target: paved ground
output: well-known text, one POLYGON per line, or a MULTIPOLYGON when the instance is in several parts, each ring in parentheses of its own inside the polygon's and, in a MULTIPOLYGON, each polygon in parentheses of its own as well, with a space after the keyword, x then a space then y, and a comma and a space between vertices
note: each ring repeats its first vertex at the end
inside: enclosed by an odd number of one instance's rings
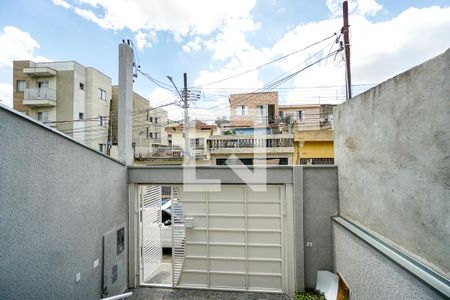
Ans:
POLYGON ((284 300, 289 299, 287 296, 279 294, 253 293, 239 292, 216 291, 185 289, 178 289, 142 287, 135 289, 130 289, 129 291, 133 292, 133 296, 127 299, 131 300, 172 300, 177 299, 200 300, 222 300, 220 299, 229 300, 284 300))

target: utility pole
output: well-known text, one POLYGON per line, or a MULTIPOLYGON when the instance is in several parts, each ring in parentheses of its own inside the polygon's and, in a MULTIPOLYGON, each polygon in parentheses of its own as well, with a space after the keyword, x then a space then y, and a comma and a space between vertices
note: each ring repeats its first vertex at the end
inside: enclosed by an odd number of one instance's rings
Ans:
POLYGON ((189 101, 189 92, 187 86, 187 75, 188 74, 184 73, 184 86, 183 91, 181 94, 177 87, 173 81, 172 77, 168 76, 166 77, 170 80, 179 96, 181 100, 181 107, 183 108, 184 112, 184 117, 183 132, 185 144, 184 149, 184 157, 190 157, 190 151, 189 130, 189 119, 188 115, 189 101))
POLYGON ((182 107, 184 111, 184 123, 183 130, 185 142, 185 157, 190 157, 190 150, 189 129, 189 121, 188 112, 189 104, 188 99, 187 78, 187 73, 183 73, 184 83, 184 87, 182 97, 183 95, 183 105, 182 107))
POLYGON ((112 127, 113 123, 112 119, 113 115, 112 103, 112 99, 110 99, 109 119, 108 122, 108 128, 107 147, 107 155, 109 156, 111 155, 112 141, 112 127))
POLYGON ((350 51, 349 32, 348 11, 348 1, 344 1, 343 4, 343 26, 341 31, 343 35, 344 39, 344 50, 345 54, 346 70, 346 96, 347 100, 352 98, 352 92, 351 87, 352 89, 351 80, 350 58, 350 51))
POLYGON ((127 165, 133 165, 132 132, 132 122, 133 100, 133 50, 130 45, 129 39, 126 44, 125 41, 119 45, 119 84, 118 107, 118 153, 119 160, 123 162, 127 165))

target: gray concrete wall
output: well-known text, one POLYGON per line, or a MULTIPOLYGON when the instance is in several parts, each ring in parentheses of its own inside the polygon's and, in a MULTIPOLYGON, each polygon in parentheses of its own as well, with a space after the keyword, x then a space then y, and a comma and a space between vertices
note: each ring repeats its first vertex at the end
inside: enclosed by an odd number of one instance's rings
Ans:
MULTIPOLYGON (((102 256, 102 236, 115 227, 128 222, 127 181, 127 172, 126 167, 104 156, 50 130, 25 117, 19 116, 3 107, 0 107, 0 266, 0 299, 97 299, 101 296, 102 256), (97 259, 101 260, 98 268, 93 268, 93 263, 97 259), (81 272, 81 280, 76 283, 75 278, 77 272, 81 272)), ((119 270, 119 281, 126 284, 127 270, 119 270)))
MULTIPOLYGON (((334 271, 333 244, 331 220, 331 216, 336 216, 338 212, 337 168, 335 166, 325 167, 303 167, 303 212, 304 224, 303 228, 304 234, 304 261, 305 287, 314 288, 316 283, 317 270, 323 270, 334 271), (312 246, 307 246, 307 243, 312 243, 312 246)), ((297 244, 297 248, 302 246, 297 244)), ((302 230, 297 227, 296 230, 302 230)))
POLYGON ((374 249, 361 239, 338 224, 333 223, 333 233, 335 241, 336 271, 342 273, 352 292, 352 300, 371 300, 386 299, 405 300, 418 299, 422 300, 439 299, 444 299, 443 297, 389 259, 374 249))
MULTIPOLYGON (((393 78, 335 108, 335 160, 339 170, 339 183, 340 215, 381 235, 445 276, 449 277, 450 267, 450 163, 449 159, 450 155, 450 49, 445 53, 393 78)), ((337 263, 342 265, 342 257, 337 257, 337 263)))

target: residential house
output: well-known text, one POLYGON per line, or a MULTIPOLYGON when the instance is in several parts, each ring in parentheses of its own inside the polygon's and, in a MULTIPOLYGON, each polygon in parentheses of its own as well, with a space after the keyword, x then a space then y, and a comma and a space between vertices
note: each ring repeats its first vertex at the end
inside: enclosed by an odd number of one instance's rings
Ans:
POLYGON ((293 135, 289 133, 281 133, 279 129, 279 124, 278 115, 279 111, 278 102, 278 92, 265 92, 261 93, 233 94, 229 97, 230 107, 230 123, 222 127, 223 135, 211 136, 208 141, 208 145, 211 156, 211 164, 217 165, 241 163, 247 165, 265 164, 280 165, 285 165, 292 164, 293 142, 293 135))
POLYGON ((301 105, 280 105, 279 109, 280 123, 285 131, 294 133, 294 144, 293 163, 305 165, 310 164, 334 164, 334 154, 333 141, 334 137, 333 124, 333 109, 334 105, 307 104, 301 105))
POLYGON ((230 105, 230 115, 231 127, 263 127, 276 124, 277 118, 279 112, 278 103, 278 92, 262 92, 260 93, 254 93, 234 94, 230 95, 229 101, 230 105))
POLYGON ((13 61, 13 105, 15 109, 26 114, 31 117, 63 132, 78 141, 106 154, 106 148, 108 136, 108 117, 110 108, 111 90, 111 78, 94 68, 84 66, 74 61, 50 62, 35 62, 27 61, 13 61))
MULTIPOLYGON (((189 135, 189 143, 190 147, 189 151, 190 155, 195 161, 196 165, 210 165, 210 155, 207 141, 209 137, 218 133, 218 126, 205 123, 199 120, 195 120, 190 123, 188 135, 189 135)), ((184 129, 184 124, 180 123, 173 123, 166 126, 165 129, 168 135, 168 144, 170 147, 169 151, 182 154, 185 148, 184 129)), ((182 158, 179 154, 181 163, 182 158)))

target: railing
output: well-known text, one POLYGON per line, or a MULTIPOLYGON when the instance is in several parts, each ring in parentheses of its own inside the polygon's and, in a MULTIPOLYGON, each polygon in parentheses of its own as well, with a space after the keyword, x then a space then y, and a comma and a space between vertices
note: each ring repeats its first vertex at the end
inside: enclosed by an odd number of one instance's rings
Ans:
POLYGON ((222 136, 217 138, 213 136, 208 140, 209 149, 237 148, 272 148, 289 147, 293 147, 293 137, 290 135, 286 135, 279 137, 274 135, 270 136, 261 137, 247 136, 222 136))
POLYGON ((56 91, 52 89, 48 88, 28 88, 24 90, 24 100, 49 100, 56 101, 56 91))
POLYGON ((178 147, 159 147, 155 149, 152 152, 149 148, 145 147, 139 148, 141 147, 135 149, 135 158, 140 159, 174 159, 176 160, 181 158, 182 156, 181 149, 178 147))
POLYGON ((298 130, 316 130, 329 129, 333 129, 334 125, 334 120, 333 115, 322 115, 312 116, 306 115, 308 116, 302 118, 297 115, 289 115, 280 119, 280 123, 285 124, 292 126, 298 130))

